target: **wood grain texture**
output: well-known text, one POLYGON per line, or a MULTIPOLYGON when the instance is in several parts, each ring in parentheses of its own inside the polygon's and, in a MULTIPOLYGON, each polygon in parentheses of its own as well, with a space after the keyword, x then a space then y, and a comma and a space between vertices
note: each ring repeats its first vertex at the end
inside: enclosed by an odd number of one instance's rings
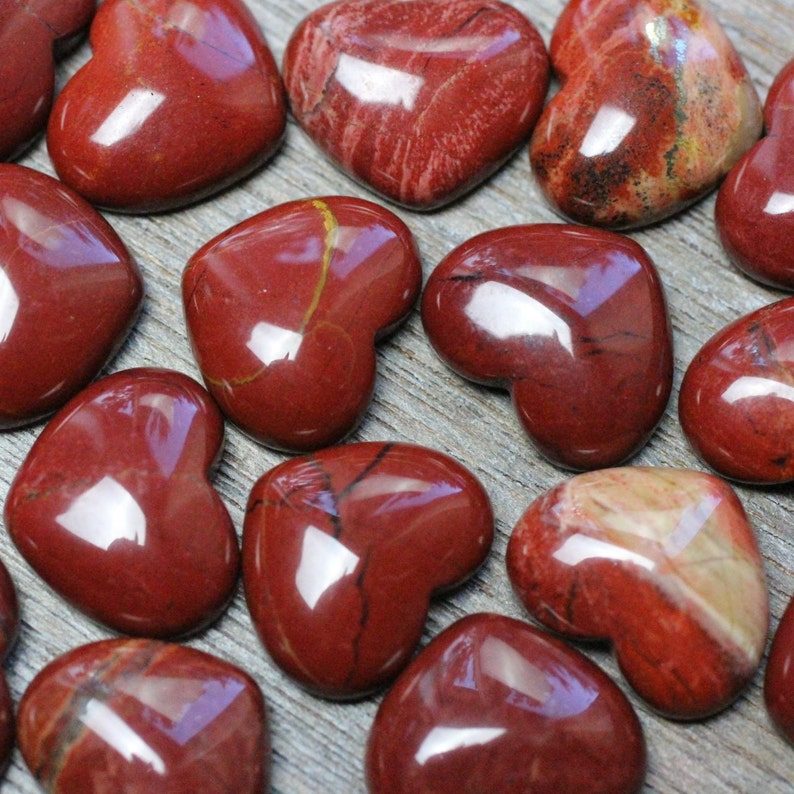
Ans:
MULTIPOLYGON (((531 500, 566 476, 540 458, 519 428, 506 394, 468 384, 448 370, 430 350, 415 309, 406 325, 379 348, 379 380, 370 412, 353 439, 416 441, 452 455, 475 471, 490 493, 497 518, 497 539, 486 565, 464 588, 432 605, 424 641, 463 614, 482 610, 524 616, 507 580, 503 557, 510 530, 531 500)), ((198 377, 185 334, 178 282, 187 259, 200 245, 233 224, 283 201, 324 194, 370 195, 327 164, 292 121, 284 145, 267 168, 222 195, 187 210, 149 217, 107 216, 137 258, 146 279, 147 296, 141 320, 108 371, 143 365, 169 366, 198 377)), ((270 709, 273 747, 273 793, 359 794, 363 791, 363 749, 379 697, 352 704, 331 704, 306 695, 275 668, 258 645, 240 591, 226 614, 211 628, 188 643, 241 665, 259 681, 270 709)), ((704 341, 733 318, 784 296, 747 280, 729 265, 715 237, 713 195, 675 219, 632 236, 648 250, 662 275, 672 317, 676 362, 673 398, 655 436, 634 463, 702 468, 689 449, 676 420, 677 394, 685 368, 704 341)), ((672 723, 654 715, 628 691, 609 653, 590 649, 588 653, 620 682, 637 708, 649 745, 648 792, 790 792, 794 787, 794 752, 773 732, 762 701, 762 669, 735 705, 712 720, 690 724, 672 723)), ((469 197, 446 209, 425 215, 396 210, 417 236, 426 276, 447 252, 474 234, 509 224, 558 220, 541 201, 524 148, 496 176, 469 197)), ((111 635, 65 605, 37 579, 2 532, 0 552, 21 593, 22 634, 5 667, 16 701, 37 671, 53 657, 81 643, 111 635)), ((789 0, 715 0, 710 4, 739 50, 763 99, 775 74, 793 55, 794 7, 789 0)), ((759 537, 769 582, 773 630, 794 590, 794 502, 791 488, 737 489, 759 537)), ((256 479, 285 456, 260 448, 229 425, 226 450, 215 481, 239 530, 248 493, 256 479)), ((307 0, 249 0, 279 63, 291 30, 318 3, 307 0)), ((41 427, 0 435, 0 500, 41 427)), ((512 0, 537 25, 546 43, 564 0, 512 0)), ((16 751, 0 792, 34 792, 38 789, 16 751)), ((52 174, 43 140, 20 161, 52 174)), ((60 69, 59 84, 90 56, 85 44, 60 69)))

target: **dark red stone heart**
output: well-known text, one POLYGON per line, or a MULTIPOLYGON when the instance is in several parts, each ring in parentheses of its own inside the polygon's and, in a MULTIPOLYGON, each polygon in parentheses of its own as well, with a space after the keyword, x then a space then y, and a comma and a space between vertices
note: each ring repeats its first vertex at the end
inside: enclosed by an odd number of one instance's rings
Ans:
POLYGON ((617 464, 639 450, 652 433, 666 406, 672 383, 672 342, 662 285, 650 258, 638 244, 616 233, 561 225, 540 224, 505 228, 478 235, 451 252, 431 274, 422 299, 422 320, 431 343, 441 358, 459 374, 476 382, 508 389, 522 425, 544 455, 556 464, 578 470, 617 464))
POLYGON ((263 697, 255 681, 243 670, 201 651, 178 645, 146 640, 115 639, 93 643, 72 650, 47 665, 33 680, 20 701, 18 728, 19 744, 25 762, 44 790, 53 794, 96 794, 100 791, 130 794, 227 794, 261 794, 268 788, 270 743, 263 697))
POLYGON ((530 158, 540 186, 555 210, 574 221, 615 228, 638 227, 669 217, 710 191, 760 135, 762 123, 760 101, 747 72, 729 38, 709 11, 693 0, 571 0, 559 18, 550 43, 551 59, 563 86, 545 108, 531 141, 530 158))
POLYGON ((69 49, 87 26, 94 12, 96 0, 8 0, 0 5, 0 145, 0 160, 12 159, 20 154, 46 126, 54 95, 55 73, 55 59, 69 49))
POLYGON ((574 638, 611 640, 626 680, 653 708, 674 719, 700 719, 723 709, 735 699, 756 672, 765 646, 769 616, 763 566, 753 531, 737 496, 722 479, 698 471, 625 467, 580 474, 537 498, 517 523, 507 549, 507 567, 512 584, 528 611, 546 626, 574 638))
POLYGON ((764 683, 764 697, 767 710, 773 722, 782 735, 794 746, 794 597, 789 603, 778 626, 769 652, 764 683))
POLYGON ((794 361, 790 352, 794 343, 794 297, 761 308, 733 322, 712 337, 700 350, 688 367, 681 386, 678 407, 682 429, 697 454, 720 474, 741 481, 762 484, 794 482, 794 361))
POLYGON ((17 595, 14 583, 5 565, 0 560, 0 664, 6 658, 16 639, 19 629, 19 612, 17 595))
POLYGON ((138 315, 143 297, 142 277, 132 257, 112 228, 92 206, 58 181, 36 171, 20 166, 0 163, 0 430, 27 424, 55 410, 92 380, 123 342, 138 315))
POLYGON ((406 317, 421 291, 421 266, 411 232, 395 215, 373 203, 342 196, 292 201, 266 211, 222 233, 192 256, 183 275, 183 295, 188 331, 193 351, 207 386, 227 416, 258 441, 273 447, 304 452, 337 442, 355 429, 369 405, 376 378, 375 342, 390 332, 406 317))
POLYGON ((140 212, 171 209, 203 198, 246 176, 274 153, 284 133, 286 109, 278 69, 255 18, 241 0, 193 0, 189 3, 176 3, 165 0, 105 0, 98 10, 89 35, 94 57, 69 81, 55 102, 48 127, 47 141, 52 160, 60 178, 95 204, 117 210, 140 212))
POLYGON ((487 555, 493 537, 493 517, 488 496, 474 476, 456 461, 438 452, 412 445, 369 442, 332 448, 279 464, 256 483, 249 498, 243 537, 243 576, 247 602, 255 627, 267 651, 288 674, 315 693, 330 698, 360 697, 392 679, 406 664, 421 638, 431 595, 459 584, 473 573, 487 555))
POLYGON ((794 163, 791 156, 791 142, 794 137, 794 59, 780 71, 769 91, 765 106, 766 135, 731 170, 719 191, 715 212, 717 228, 721 242, 733 263, 751 277, 765 283, 788 290, 794 289, 794 249, 791 244, 794 233, 794 163))
MULTIPOLYGON (((0 662, 4 661, 16 639, 19 628, 19 614, 18 603, 15 586, 4 564, 0 560, 0 662)), ((0 671, 0 775, 4 771, 10 759, 15 740, 14 702, 3 671, 0 671)))
POLYGON ((284 56, 284 79, 294 116, 312 140, 344 171, 388 199, 416 209, 429 209, 448 203, 473 188, 496 170, 528 137, 541 110, 549 80, 548 57, 542 39, 532 23, 507 3, 478 0, 344 0, 322 6, 303 20, 290 39, 284 56))
POLYGON ((207 393, 194 380, 172 370, 138 369, 120 372, 97 381, 74 398, 53 418, 35 442, 11 486, 5 506, 6 526, 15 545, 34 569, 59 594, 93 618, 121 632, 148 636, 175 636, 199 629, 217 617, 229 601, 236 583, 239 554, 234 526, 221 500, 206 478, 220 455, 223 436, 222 417, 207 393))
POLYGON ((574 649, 523 622, 494 614, 475 614, 459 620, 431 641, 399 678, 384 699, 376 715, 367 748, 366 769, 370 794, 404 794, 423 792, 458 794, 465 792, 557 794, 561 792, 598 791, 626 794, 641 791, 646 769, 646 750, 640 723, 625 695, 598 667, 574 649))

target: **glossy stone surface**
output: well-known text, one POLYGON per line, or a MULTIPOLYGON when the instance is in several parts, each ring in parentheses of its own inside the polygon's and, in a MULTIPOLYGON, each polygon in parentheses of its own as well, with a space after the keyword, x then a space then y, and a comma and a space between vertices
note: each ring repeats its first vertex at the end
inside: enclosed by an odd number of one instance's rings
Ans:
POLYGON ((90 385, 57 413, 38 437, 11 486, 5 506, 5 522, 12 540, 30 565, 56 592, 94 619, 122 633, 161 637, 181 635, 202 628, 219 615, 232 595, 237 580, 239 555, 235 530, 224 505, 206 477, 220 455, 223 436, 222 417, 207 393, 195 381, 175 371, 143 368, 118 372, 90 385))
POLYGON ((206 384, 226 415, 260 443, 292 451, 307 451, 336 443, 355 429, 369 405, 376 378, 375 344, 404 320, 420 293, 422 271, 413 237, 404 223, 392 213, 371 202, 337 196, 293 201, 267 210, 218 235, 190 258, 183 276, 182 289, 189 339, 206 384))
POLYGON ((479 0, 346 0, 321 6, 301 22, 291 37, 284 56, 284 79, 292 111, 301 127, 337 166, 387 199, 415 209, 428 209, 444 205, 475 187, 498 168, 528 137, 540 113, 548 86, 549 64, 545 46, 533 24, 509 4, 479 0))
MULTIPOLYGON (((16 639, 19 629, 19 609, 15 586, 5 565, 0 560, 0 663, 6 658, 16 639)), ((4 771, 10 759, 15 740, 14 703, 4 672, 0 670, 0 775, 4 771)))
POLYGON ((729 38, 705 6, 691 0, 571 0, 557 21, 550 44, 551 60, 563 87, 546 106, 531 141, 530 158, 540 187, 554 209, 573 221, 614 228, 639 227, 673 215, 711 190, 761 134, 762 117, 760 101, 745 68, 729 38))
POLYGON ((121 345, 138 315, 143 297, 143 279, 134 260, 114 230, 92 206, 58 181, 32 169, 10 164, 0 164, 0 429, 7 429, 30 423, 55 410, 93 379, 121 345))
POLYGON ((20 701, 18 728, 19 744, 26 764, 44 790, 53 794, 95 794, 113 791, 128 794, 229 794, 261 794, 267 790, 269 759, 269 739, 264 700, 256 683, 246 672, 218 658, 192 648, 149 640, 112 639, 85 645, 58 657, 37 674, 20 701))
POLYGON ((456 794, 466 791, 494 794, 581 792, 607 792, 623 794, 641 791, 647 757, 640 724, 628 700, 614 682, 579 652, 522 621, 499 615, 475 613, 456 622, 431 641, 394 684, 380 706, 370 734, 365 762, 370 794, 456 794))
POLYGON ((648 439, 666 407, 672 384, 672 341, 661 282, 650 258, 638 244, 613 232, 554 224, 506 227, 473 237, 448 255, 429 277, 422 301, 422 320, 431 344, 445 363, 468 380, 508 389, 522 425, 544 456, 558 465, 575 469, 597 468, 621 462, 639 450, 648 439))
POLYGON ((5 565, 0 560, 0 664, 5 659, 16 641, 19 629, 19 608, 15 585, 5 565))
POLYGON ((175 3, 164 0, 107 0, 100 5, 89 34, 94 56, 66 85, 54 104, 48 127, 47 141, 51 159, 60 178, 95 204, 119 211, 144 212, 171 209, 203 198, 235 182, 265 162, 280 145, 287 115, 278 68, 254 17, 242 0, 192 0, 175 3))
POLYGON ((627 681, 654 709, 673 719, 700 719, 723 709, 736 698, 755 673, 764 650, 769 620, 763 566, 753 531, 737 496, 725 482, 707 473, 685 470, 625 467, 581 474, 537 497, 515 526, 507 550, 507 568, 513 587, 528 611, 549 628, 574 638, 610 640, 627 681))
POLYGON ((776 728, 794 746, 794 598, 789 603, 776 630, 768 657, 764 683, 764 700, 769 715, 776 728))
POLYGON ((301 684, 321 696, 340 699, 362 696, 390 680, 407 664, 421 637, 431 596, 464 582, 484 560, 492 542, 494 521, 489 499, 479 481, 459 463, 441 453, 409 444, 368 442, 327 449, 277 465, 256 483, 249 498, 243 533, 243 577, 248 607, 261 641, 278 665, 301 684))
POLYGON ((794 59, 779 72, 768 93, 764 113, 766 134, 733 168, 723 183, 718 194, 715 215, 719 238, 733 264, 756 280, 788 290, 794 290, 794 250, 790 242, 794 236, 794 162, 791 157, 791 149, 794 138, 794 59))
POLYGON ((95 0, 8 0, 0 5, 0 134, 0 161, 18 157, 45 127, 52 104, 55 88, 55 60, 73 45, 83 29, 87 27, 95 9, 95 0))
POLYGON ((774 484, 794 481, 794 298, 788 298, 763 307, 731 323, 708 340, 689 365, 681 386, 679 398, 679 415, 682 429, 696 453, 720 474, 741 481, 759 484, 774 484))

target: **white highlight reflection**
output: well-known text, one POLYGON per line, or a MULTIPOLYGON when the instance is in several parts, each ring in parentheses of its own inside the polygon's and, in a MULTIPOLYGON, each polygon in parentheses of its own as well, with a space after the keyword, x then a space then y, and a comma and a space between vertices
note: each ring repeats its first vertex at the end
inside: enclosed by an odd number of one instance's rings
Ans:
POLYGON ((636 124, 637 119, 616 106, 604 105, 598 111, 593 119, 582 143, 579 152, 583 157, 594 157, 608 154, 614 151, 622 142, 636 124))
POLYGON ((765 213, 771 215, 779 215, 794 212, 794 194, 775 191, 770 197, 764 209, 765 213))
POLYGON ((566 322, 537 300, 509 285, 489 281, 481 284, 473 291, 471 298, 464 310, 467 317, 480 328, 498 339, 504 339, 520 336, 540 336, 555 338, 573 357, 573 348, 570 329, 566 322))
POLYGON ((567 538, 563 544, 554 552, 553 557, 562 563, 573 566, 591 558, 604 559, 609 559, 621 562, 632 562, 647 570, 651 571, 656 568, 656 563, 647 557, 615 544, 610 543, 578 533, 567 538))
POLYGON ((5 270, 6 269, 0 268, 0 344, 6 341, 10 334, 14 324, 18 311, 20 303, 19 298, 5 270))
POLYGON ((87 704, 84 712, 80 718, 81 722, 121 755, 126 761, 130 762, 136 758, 151 767, 156 774, 164 775, 166 771, 166 763, 140 735, 118 715, 102 702, 92 698, 87 704))
POLYGON ((253 328, 250 337, 245 345, 266 367, 278 360, 295 360, 303 340, 303 335, 297 332, 265 322, 259 322, 253 328))
POLYGON ((309 526, 304 535, 300 561, 296 574, 295 584, 300 594, 309 608, 313 610, 325 592, 345 576, 354 572, 359 562, 360 558, 336 539, 314 526, 309 526))
POLYGON ((547 675, 530 662, 516 650, 502 640, 494 637, 488 637, 483 641, 480 652, 481 673, 520 693, 543 705, 547 701, 552 692, 547 675))
POLYGON ((481 727, 470 727, 462 728, 442 726, 436 726, 426 736, 415 755, 416 762, 421 766, 434 757, 458 749, 486 744, 492 741, 505 733, 507 728, 481 727))
POLYGON ((146 540, 146 517, 132 495, 119 483, 110 476, 106 476, 79 496, 65 512, 56 517, 56 522, 77 537, 105 551, 117 540, 128 540, 143 546, 146 540))
POLYGON ((758 397, 768 397, 772 396, 794 402, 794 387, 772 379, 749 376, 745 376, 737 379, 722 393, 722 399, 731 404, 743 399, 758 397))
POLYGON ((339 57, 335 74, 337 81, 349 92, 363 102, 402 105, 406 110, 413 111, 418 94, 424 83, 424 78, 395 69, 377 64, 342 53, 339 57))
POLYGON ((135 87, 129 91, 93 134, 90 139, 98 145, 109 147, 137 132, 165 99, 165 95, 151 89, 135 87))

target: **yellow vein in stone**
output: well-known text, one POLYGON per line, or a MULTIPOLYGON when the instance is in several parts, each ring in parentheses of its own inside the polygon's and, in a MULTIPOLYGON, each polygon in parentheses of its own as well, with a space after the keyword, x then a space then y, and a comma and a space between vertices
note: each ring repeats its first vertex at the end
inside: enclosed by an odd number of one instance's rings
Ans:
POLYGON ((327 203, 315 198, 312 202, 313 207, 319 211, 322 217, 325 231, 324 247, 320 273, 311 301, 300 325, 300 333, 304 332, 317 308, 326 284, 333 254, 335 250, 338 236, 338 222, 327 203))

